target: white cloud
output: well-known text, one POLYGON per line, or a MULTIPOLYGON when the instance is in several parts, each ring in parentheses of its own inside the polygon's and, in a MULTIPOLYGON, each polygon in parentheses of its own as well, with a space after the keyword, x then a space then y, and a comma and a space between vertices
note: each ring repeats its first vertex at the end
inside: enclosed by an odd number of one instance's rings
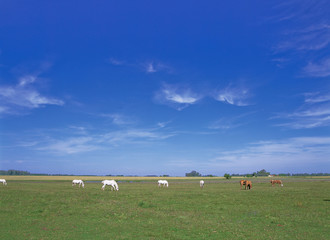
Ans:
POLYGON ((311 93, 305 94, 305 103, 297 110, 290 114, 283 114, 277 117, 283 118, 289 121, 289 122, 278 124, 278 126, 282 126, 297 129, 303 129, 314 128, 319 127, 330 126, 330 99, 329 94, 311 93))
POLYGON ((280 51, 296 50, 299 51, 313 51, 320 50, 325 48, 329 45, 330 41, 329 37, 330 35, 330 25, 322 24, 320 25, 313 25, 305 28, 301 30, 292 30, 287 33, 286 36, 289 39, 283 42, 282 42, 277 46, 277 50, 280 51))
POLYGON ((217 101, 225 102, 232 105, 241 106, 246 106, 251 104, 247 101, 250 97, 250 93, 248 89, 244 88, 232 88, 228 87, 228 88, 221 90, 216 93, 214 97, 217 101))
POLYGON ((110 58, 109 61, 112 65, 121 66, 119 65, 124 65, 125 63, 125 62, 114 58, 110 58))
POLYGON ((45 96, 41 95, 33 86, 33 83, 37 80, 36 76, 27 75, 19 79, 19 84, 12 86, 0 86, 0 113, 7 114, 12 114, 16 113, 17 115, 18 110, 23 109, 28 109, 39 108, 45 105, 60 105, 58 106, 64 105, 64 101, 58 99, 45 96))
MULTIPOLYGON (((310 62, 308 64, 303 70, 304 74, 308 75, 306 76, 319 77, 325 77, 330 76, 330 58, 327 58, 318 63, 314 63, 310 62)), ((330 41, 330 32, 329 34, 329 43, 330 41)))
POLYGON ((173 91, 168 89, 164 89, 163 92, 165 96, 166 100, 176 103, 183 104, 194 104, 198 99, 197 97, 193 97, 189 91, 185 92, 181 92, 181 93, 173 91))
POLYGON ((247 113, 232 117, 221 118, 211 123, 209 126, 210 129, 223 129, 221 130, 231 129, 239 127, 248 123, 248 120, 245 118, 248 116, 254 113, 255 112, 249 112, 247 113))
POLYGON ((75 132, 71 133, 69 137, 65 137, 57 138, 56 136, 47 134, 47 137, 38 137, 39 140, 32 145, 19 145, 22 147, 32 147, 38 150, 62 155, 63 154, 77 154, 87 152, 106 150, 112 148, 132 144, 136 145, 139 144, 152 144, 158 141, 162 141, 175 135, 175 133, 170 133, 162 131, 158 128, 150 129, 143 129, 133 128, 122 130, 113 131, 97 134, 92 134, 87 131, 89 129, 76 127, 69 127, 75 130, 75 132))
POLYGON ((318 93, 306 93, 305 96, 305 102, 308 103, 318 103, 330 101, 330 93, 325 94, 323 95, 317 92, 318 93))
POLYGON ((112 123, 116 125, 130 125, 136 123, 131 118, 126 116, 122 114, 116 113, 112 113, 114 114, 101 114, 101 116, 107 118, 111 119, 112 123))
POLYGON ((163 128, 167 126, 171 121, 166 121, 168 122, 158 122, 157 125, 158 127, 163 128))
POLYGON ((330 151, 330 137, 299 137, 297 138, 293 138, 281 140, 267 141, 263 141, 251 144, 249 146, 239 150, 222 152, 216 157, 208 162, 208 166, 219 167, 226 169, 238 169, 239 172, 244 173, 255 171, 259 169, 273 169, 273 171, 281 171, 281 169, 287 169, 284 171, 299 171, 299 169, 304 169, 303 171, 310 169, 314 166, 327 166, 328 169, 319 169, 319 171, 329 171, 330 165, 329 159, 330 151))
MULTIPOLYGON (((284 3, 276 3, 275 9, 279 14, 273 18, 284 26, 284 30, 281 31, 281 36, 279 41, 274 48, 276 54, 285 54, 284 57, 289 59, 292 61, 297 61, 297 59, 309 62, 302 70, 303 76, 320 77, 325 77, 330 75, 328 58, 329 60, 330 34, 330 14, 329 1, 325 0, 314 1, 306 0, 289 0, 284 3), (316 60, 311 61, 311 59, 320 59, 316 60), (322 56, 323 60, 319 58, 322 56)), ((282 56, 278 56, 279 60, 282 56)))
POLYGON ((119 60, 115 58, 109 58, 107 61, 111 64, 115 66, 123 66, 130 67, 142 70, 144 72, 149 74, 150 73, 154 73, 164 71, 162 72, 171 73, 173 72, 173 68, 170 66, 159 61, 144 61, 136 63, 119 60))
POLYGON ((35 76, 28 75, 28 76, 21 77, 19 80, 19 82, 18 86, 22 87, 29 84, 34 83, 36 81, 37 77, 35 76))
POLYGON ((281 124, 276 125, 278 126, 289 127, 289 128, 298 129, 309 129, 319 127, 329 126, 330 124, 330 116, 327 116, 323 117, 305 118, 298 119, 294 119, 290 122, 281 124))
POLYGON ((53 142, 48 144, 48 145, 43 147, 39 147, 38 150, 45 150, 51 152, 61 153, 68 154, 72 154, 86 152, 93 151, 99 149, 100 147, 94 144, 94 139, 91 137, 74 137, 76 138, 71 138, 63 140, 57 140, 53 142))
POLYGON ((154 63, 150 63, 146 64, 146 72, 148 73, 152 73, 157 72, 153 64, 154 63))
POLYGON ((142 64, 145 72, 148 73, 153 73, 157 72, 164 71, 168 73, 170 73, 172 72, 172 68, 164 63, 151 61, 152 62, 147 62, 142 64))
POLYGON ((305 106, 303 110, 297 111, 290 115, 288 116, 293 117, 313 117, 329 115, 330 117, 330 104, 328 103, 324 104, 323 104, 316 106, 315 104, 311 106, 305 106))
POLYGON ((159 103, 165 104, 170 106, 180 111, 187 107, 197 103, 206 96, 211 95, 215 100, 238 106, 246 106, 251 105, 250 99, 252 94, 250 92, 247 88, 241 87, 233 88, 235 87, 228 87, 224 89, 219 90, 210 94, 205 94, 205 91, 200 91, 199 93, 192 91, 189 87, 182 85, 177 85, 163 84, 162 89, 156 93, 155 98, 159 103))
POLYGON ((166 133, 157 131, 154 129, 130 129, 126 130, 116 131, 110 132, 105 134, 100 137, 101 141, 104 142, 110 143, 116 145, 120 144, 137 143, 147 142, 152 141, 163 140, 171 137, 175 135, 175 133, 166 133))
POLYGON ((275 4, 274 9, 279 14, 271 18, 272 19, 278 22, 285 22, 286 30, 283 35, 284 39, 277 47, 278 50, 286 50, 311 51, 320 50, 326 48, 330 42, 330 33, 329 16, 330 12, 327 0, 312 1, 308 0, 288 0, 288 1, 275 4))
POLYGON ((156 94, 156 99, 161 103, 166 104, 177 109, 179 111, 189 106, 190 105, 196 104, 201 98, 201 96, 193 92, 188 88, 171 85, 164 84, 163 88, 156 94))

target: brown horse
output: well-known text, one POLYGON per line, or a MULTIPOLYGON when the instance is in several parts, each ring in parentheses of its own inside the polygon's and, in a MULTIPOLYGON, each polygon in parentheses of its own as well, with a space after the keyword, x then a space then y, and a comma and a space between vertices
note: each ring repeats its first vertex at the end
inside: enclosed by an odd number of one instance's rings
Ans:
POLYGON ((273 186, 276 184, 278 184, 282 186, 283 186, 283 184, 281 180, 270 180, 270 182, 272 185, 273 186))
POLYGON ((245 189, 248 189, 246 188, 251 189, 252 187, 252 182, 247 180, 245 182, 245 189))
POLYGON ((245 183, 245 180, 240 180, 240 183, 241 189, 242 191, 242 187, 245 183))
POLYGON ((241 190, 243 185, 245 186, 245 191, 247 188, 250 189, 252 188, 252 182, 247 180, 240 180, 241 190))

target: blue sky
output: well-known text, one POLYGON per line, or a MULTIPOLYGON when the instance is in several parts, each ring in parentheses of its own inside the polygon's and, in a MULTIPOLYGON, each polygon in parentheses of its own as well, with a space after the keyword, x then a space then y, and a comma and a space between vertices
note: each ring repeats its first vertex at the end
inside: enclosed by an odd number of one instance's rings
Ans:
POLYGON ((118 174, 133 175, 164 174, 179 176, 194 170, 204 174, 247 173, 265 169, 273 173, 330 172, 330 1, 295 0, 279 1, 155 1, 83 1, 0 0, 0 170, 12 169, 25 170, 35 173, 92 174, 118 174))

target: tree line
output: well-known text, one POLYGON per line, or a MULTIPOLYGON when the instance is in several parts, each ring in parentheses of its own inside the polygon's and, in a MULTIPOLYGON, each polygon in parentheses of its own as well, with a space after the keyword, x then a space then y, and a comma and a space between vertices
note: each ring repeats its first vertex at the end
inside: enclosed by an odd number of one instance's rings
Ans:
POLYGON ((31 175, 30 172, 26 171, 16 170, 12 170, 12 169, 10 170, 6 170, 8 171, 2 170, 0 170, 0 175, 31 175))
MULTIPOLYGON (((224 176, 226 179, 230 179, 232 177, 262 177, 271 175, 282 176, 330 176, 330 173, 288 173, 272 174, 264 169, 261 170, 256 172, 243 174, 231 174, 225 173, 224 176)), ((198 172, 194 170, 190 172, 185 174, 186 177, 216 177, 216 175, 210 175, 212 174, 207 175, 203 175, 198 172)))
MULTIPOLYGON (((11 169, 9 170, 0 170, 0 175, 30 175, 61 176, 76 176, 73 174, 31 174, 31 173, 27 171, 15 170, 11 169)), ((232 177, 255 177, 272 175, 264 169, 261 170, 256 172, 244 174, 227 174, 229 173, 224 174, 224 177, 228 179, 232 177)), ((330 173, 291 173, 281 173, 279 174, 275 174, 273 175, 280 176, 330 176, 330 173)), ((185 174, 186 177, 216 177, 218 176, 210 174, 206 175, 204 175, 194 170, 190 172, 185 174)), ((170 177, 170 175, 164 174, 165 175, 160 175, 159 177, 170 177)), ((159 176, 157 175, 146 175, 149 177, 157 177, 159 176)), ((123 175, 112 175, 109 174, 105 176, 125 176, 123 175)), ((88 175, 91 176, 96 176, 94 175, 88 175)))

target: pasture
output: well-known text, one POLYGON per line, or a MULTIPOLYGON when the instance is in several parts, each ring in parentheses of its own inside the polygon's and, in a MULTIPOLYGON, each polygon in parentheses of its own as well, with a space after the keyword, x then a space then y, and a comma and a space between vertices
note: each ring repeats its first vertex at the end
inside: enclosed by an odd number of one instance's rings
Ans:
POLYGON ((203 178, 206 184, 202 190, 199 185, 200 178, 166 178, 169 183, 169 188, 158 188, 157 182, 158 178, 115 178, 119 185, 119 191, 101 190, 103 179, 114 179, 110 177, 37 177, 20 176, 15 177, 5 177, 9 185, 0 187, 0 239, 146 239, 328 239, 330 234, 330 178, 282 178, 285 187, 276 186, 272 187, 268 178, 251 179, 253 184, 252 190, 240 190, 239 178, 230 180, 225 180, 221 178, 203 178), (85 188, 72 187, 71 183, 74 178, 81 179, 85 181, 85 188))

